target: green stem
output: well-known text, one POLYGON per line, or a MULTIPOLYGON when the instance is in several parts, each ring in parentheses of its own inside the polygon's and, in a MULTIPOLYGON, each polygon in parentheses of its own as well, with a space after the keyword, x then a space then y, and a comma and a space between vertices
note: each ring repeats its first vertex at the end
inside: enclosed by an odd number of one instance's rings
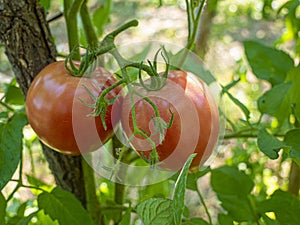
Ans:
MULTIPOLYGON (((194 11, 194 10, 191 10, 190 12, 192 16, 193 20, 192 22, 193 24, 189 26, 192 26, 192 32, 193 33, 189 34, 190 39, 189 37, 188 42, 186 46, 187 49, 192 50, 193 46, 195 43, 195 41, 198 29, 199 24, 205 1, 206 0, 202 0, 198 10, 197 13, 196 17, 195 18, 194 11)), ((194 4, 193 3, 193 1, 189 1, 191 2, 190 4, 194 4)), ((187 5, 188 3, 189 5, 188 1, 187 0, 187 5)), ((191 8, 193 9, 193 7, 189 7, 191 8)))
POLYGON ((64 0, 64 15, 66 23, 68 37, 69 49, 70 53, 72 50, 73 54, 73 59, 78 60, 80 59, 80 53, 78 48, 79 46, 79 41, 78 26, 77 15, 83 2, 83 0, 75 0, 74 2, 71 0, 64 0))
MULTIPOLYGON (((118 161, 116 165, 116 171, 117 169, 115 176, 120 178, 123 179, 126 173, 125 167, 121 169, 118 166, 120 162, 122 162, 126 163, 126 158, 125 153, 126 155, 126 149, 124 145, 120 142, 116 136, 114 136, 112 140, 112 147, 115 157, 118 158, 118 161), (122 149, 121 153, 119 157, 116 154, 116 148, 120 148, 118 147, 122 147, 122 149)), ((124 202, 125 190, 125 185, 124 185, 121 180, 120 182, 115 182, 114 195, 114 200, 117 205, 121 205, 122 206, 124 202)), ((115 217, 120 219, 118 220, 121 220, 122 215, 122 211, 120 211, 119 217, 115 217)), ((115 224, 118 224, 119 221, 115 221, 115 224)))
POLYGON ((85 187, 86 192, 87 210, 89 213, 95 224, 100 224, 101 218, 101 208, 95 189, 96 191, 95 179, 93 170, 83 157, 82 158, 82 165, 84 177, 85 187))
POLYGON ((195 180, 197 188, 196 187, 196 191, 199 197, 200 201, 203 206, 209 221, 209 224, 212 225, 213 225, 212 223, 212 219, 210 214, 208 210, 208 208, 202 195, 197 184, 196 180, 195 180))
POLYGON ((0 101, 0 105, 4 106, 6 109, 12 112, 15 112, 15 109, 14 109, 10 106, 1 100, 0 101))
POLYGON ((85 34, 88 44, 91 48, 95 48, 97 46, 98 42, 98 40, 95 29, 92 23, 87 5, 87 0, 85 0, 81 7, 80 12, 80 14, 82 21, 85 34))

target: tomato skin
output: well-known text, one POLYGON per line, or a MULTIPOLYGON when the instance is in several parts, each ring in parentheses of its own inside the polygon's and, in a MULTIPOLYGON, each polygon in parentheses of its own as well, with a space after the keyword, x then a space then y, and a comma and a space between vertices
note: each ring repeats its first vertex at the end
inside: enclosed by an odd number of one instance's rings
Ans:
MULTIPOLYGON (((137 126, 147 134, 152 134, 151 139, 156 145, 156 149, 159 156, 159 161, 163 163, 158 166, 167 170, 176 171, 182 168, 189 155, 193 153, 198 153, 192 162, 191 169, 192 170, 202 164, 211 154, 218 140, 219 130, 219 116, 217 107, 214 99, 205 83, 196 76, 182 71, 176 70, 174 71, 169 71, 168 78, 165 85, 162 89, 155 91, 147 91, 143 88, 139 87, 135 90, 149 98, 157 107, 161 118, 168 123, 172 117, 169 110, 173 111, 173 122, 171 127, 165 130, 165 134, 163 142, 159 144, 159 134, 155 134, 155 126, 152 120, 155 116, 153 108, 144 100, 140 98, 135 100, 134 108, 136 115, 137 126)), ((133 127, 130 98, 126 96, 123 102, 121 121, 123 130, 128 138, 132 137, 133 127)), ((148 140, 138 135, 129 142, 141 157, 142 154, 150 160, 151 146, 148 140)))
MULTIPOLYGON (((111 118, 111 110, 112 106, 108 107, 105 118, 107 127, 106 131, 103 127, 99 116, 95 117, 87 115, 93 112, 93 108, 89 107, 84 103, 93 104, 94 102, 87 89, 97 98, 103 89, 108 87, 116 82, 115 78, 107 71, 103 68, 99 67, 92 73, 91 77, 74 77, 65 69, 63 60, 49 64, 35 77, 28 91, 26 99, 26 110, 29 123, 40 139, 44 143, 53 149, 68 155, 78 155, 95 150, 101 146, 111 138, 113 134, 113 130, 111 118)), ((114 89, 108 96, 109 100, 118 94, 119 89, 114 89)), ((78 66, 80 62, 73 62, 78 66)))

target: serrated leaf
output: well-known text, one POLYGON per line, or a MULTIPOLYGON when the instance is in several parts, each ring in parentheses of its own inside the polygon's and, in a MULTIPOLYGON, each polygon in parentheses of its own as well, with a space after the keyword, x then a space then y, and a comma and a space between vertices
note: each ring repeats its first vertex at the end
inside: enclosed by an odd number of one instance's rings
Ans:
POLYGON ((285 134, 284 141, 287 145, 291 147, 290 152, 290 157, 298 159, 300 159, 300 138, 299 140, 300 134, 300 129, 292 129, 285 134))
POLYGON ((254 186, 254 184, 250 177, 245 174, 244 172, 240 171, 235 167, 225 166, 223 166, 212 170, 211 177, 211 184, 214 191, 219 194, 236 195, 234 194, 244 195, 248 195, 251 191, 254 186))
POLYGON ((268 133, 265 129, 261 129, 258 134, 257 139, 257 143, 260 150, 271 159, 277 159, 279 156, 278 151, 279 153, 279 150, 287 146, 284 142, 280 141, 272 135, 268 133))
POLYGON ((174 225, 174 217, 173 204, 172 200, 160 198, 150 198, 138 204, 137 209, 137 213, 140 217, 145 225, 161 225, 163 224, 174 225))
POLYGON ((0 194, 0 224, 5 224, 5 220, 6 210, 7 203, 6 200, 3 195, 1 191, 0 194))
POLYGON ((94 225, 94 224, 86 210, 82 206, 80 202, 76 199, 74 195, 57 187, 50 192, 44 192, 38 196, 38 203, 39 209, 43 209, 46 215, 49 215, 53 220, 57 220, 60 225, 83 225, 81 224, 90 225, 94 225))
POLYGON ((15 113, 9 121, 5 124, 0 125, 0 190, 4 189, 3 188, 11 178, 18 166, 20 159, 21 152, 22 148, 23 128, 27 123, 27 119, 25 113, 15 113))
POLYGON ((288 225, 294 225, 299 223, 300 219, 300 202, 298 198, 287 192, 285 192, 281 190, 276 190, 269 199, 262 202, 258 205, 257 210, 261 213, 270 212, 274 212, 276 216, 276 220, 281 224, 288 225))
POLYGON ((263 79, 268 81, 273 85, 279 84, 285 81, 286 76, 289 70, 291 70, 294 66, 294 62, 292 58, 286 53, 280 50, 270 47, 264 45, 254 41, 244 41, 245 54, 254 74, 260 79, 263 79))
POLYGON ((174 212, 174 221, 176 225, 177 225, 181 224, 182 217, 184 210, 184 203, 185 195, 186 185, 188 174, 189 169, 193 159, 196 155, 197 154, 191 154, 185 163, 179 175, 175 184, 175 187, 173 197, 173 206, 175 211, 174 212))

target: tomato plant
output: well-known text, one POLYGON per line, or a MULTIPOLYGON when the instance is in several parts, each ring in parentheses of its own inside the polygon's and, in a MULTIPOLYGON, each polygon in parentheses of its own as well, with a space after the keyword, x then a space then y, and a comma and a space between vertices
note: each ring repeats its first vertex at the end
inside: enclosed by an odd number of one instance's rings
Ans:
POLYGON ((198 153, 192 163, 192 167, 198 166, 206 160, 211 154, 218 139, 219 127, 219 120, 218 109, 214 99, 207 85, 200 79, 194 75, 184 71, 174 70, 169 72, 164 86, 160 89, 153 91, 149 91, 142 87, 137 87, 135 91, 140 96, 135 98, 133 107, 129 94, 125 98, 123 104, 121 121, 123 129, 134 149, 143 157, 149 160, 154 144, 157 152, 159 161, 162 162, 161 167, 166 169, 177 170, 183 166, 190 154, 198 153), (153 108, 146 98, 154 103, 157 107, 161 119, 165 122, 172 120, 171 127, 159 133, 158 129, 160 120, 155 113, 153 108), (139 134, 135 135, 134 130, 134 124, 150 138, 150 140, 139 134), (162 132, 164 137, 160 136, 162 132))
MULTIPOLYGON (((103 68, 99 67, 94 70, 89 77, 76 77, 71 75, 66 69, 62 60, 51 64, 47 66, 39 73, 30 86, 26 100, 26 110, 29 122, 33 129, 44 143, 54 149, 60 152, 71 155, 77 155, 95 150, 110 139, 113 133, 111 118, 111 111, 112 105, 108 106, 105 117, 106 129, 105 129, 101 120, 100 116, 94 117, 88 115, 93 113, 93 109, 86 104, 94 104, 93 96, 98 97, 101 91, 115 83, 115 78, 107 71, 103 68)), ((112 99, 118 94, 118 89, 115 89, 109 93, 107 98, 112 99)), ((75 65, 80 65, 77 61, 75 65)))

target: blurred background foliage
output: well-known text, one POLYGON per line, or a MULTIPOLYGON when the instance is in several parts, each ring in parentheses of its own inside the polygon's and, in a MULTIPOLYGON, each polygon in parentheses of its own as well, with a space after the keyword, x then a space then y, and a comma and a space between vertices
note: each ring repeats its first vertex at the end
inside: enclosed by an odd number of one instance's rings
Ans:
MULTIPOLYGON (((220 85, 225 86, 236 80, 240 80, 229 92, 249 109, 249 121, 253 123, 261 119, 261 123, 268 123, 270 129, 276 129, 278 125, 277 118, 270 116, 264 116, 260 118, 261 114, 258 109, 257 100, 261 95, 271 88, 270 83, 255 76, 249 66, 245 53, 244 41, 251 40, 285 51, 294 59, 295 63, 299 63, 300 45, 299 36, 300 12, 299 1, 275 0, 213 0, 208 3, 209 20, 208 37, 206 41, 206 51, 199 54, 207 68, 213 73, 220 85)), ((129 30, 117 39, 117 44, 122 45, 145 41, 163 41, 185 46, 188 34, 185 4, 184 0, 92 0, 87 3, 91 11, 92 19, 97 29, 97 34, 99 38, 127 20, 137 19, 141 22, 136 29, 129 30)), ((271 160, 258 149, 256 137, 234 138, 226 137, 227 133, 244 128, 246 121, 245 114, 238 105, 234 104, 228 96, 224 94, 224 112, 227 118, 225 137, 218 150, 218 154, 212 162, 211 167, 216 168, 224 165, 233 166, 246 173, 254 183, 252 193, 258 199, 264 199, 277 189, 288 190, 290 159, 285 160, 286 155, 282 154, 276 160, 271 160)), ((24 173, 29 184, 33 185, 38 182, 45 187, 53 185, 54 181, 44 159, 39 146, 37 138, 30 128, 26 127, 24 131, 25 138, 24 173)), ((50 1, 42 0, 41 4, 45 7, 53 36, 60 58, 68 53, 67 37, 64 19, 61 15, 63 8, 62 0, 56 0, 50 1)), ((22 214, 29 214, 34 211, 36 204, 33 191, 23 190, 10 201, 7 211, 12 219, 10 224, 14 224, 13 219, 22 214)), ((133 204, 147 198, 157 194, 167 197, 174 184, 172 181, 166 181, 152 186, 128 188, 126 196, 133 204)), ((199 187, 214 221, 216 221, 219 213, 224 211, 216 195, 216 191, 210 181, 210 172, 198 180, 199 187)), ((0 45, 0 90, 2 96, 12 90, 15 85, 10 65, 4 53, 4 48, 0 45)), ((205 209, 198 199, 195 192, 189 191, 186 198, 187 214, 191 217, 201 217, 207 219, 205 209)), ((113 200, 113 184, 104 179, 98 178, 97 182, 98 188, 97 192, 101 201, 110 204, 113 200)), ((39 211, 36 220, 32 220, 32 224, 57 224, 39 211)), ((82 45, 87 45, 83 33, 83 28, 80 28, 80 41, 82 45)), ((13 189, 13 185, 9 185, 4 190, 4 194, 13 189)), ((107 210, 107 218, 113 212, 107 210)), ((270 213, 270 218, 275 218, 270 213)))

